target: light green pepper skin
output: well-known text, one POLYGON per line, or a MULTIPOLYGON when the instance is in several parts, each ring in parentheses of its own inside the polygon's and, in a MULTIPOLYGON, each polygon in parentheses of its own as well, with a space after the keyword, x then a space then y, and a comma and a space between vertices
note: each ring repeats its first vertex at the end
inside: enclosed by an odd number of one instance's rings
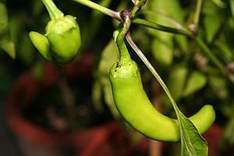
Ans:
MULTIPOLYGON (((162 114, 154 108, 146 94, 143 87, 139 70, 136 63, 130 59, 128 59, 119 61, 112 66, 110 70, 109 76, 112 87, 112 90, 116 106, 123 118, 135 129, 144 135, 152 139, 162 141, 172 142, 176 142, 180 141, 180 135, 178 121, 175 119, 170 118, 162 114)), ((197 129, 200 134, 201 134, 208 130, 213 123, 215 119, 215 113, 213 107, 210 105, 205 105, 201 110, 191 117, 189 118, 193 123, 197 129)))
POLYGON ((81 41, 80 30, 74 16, 68 15, 66 16, 60 17, 60 18, 49 21, 46 27, 46 34, 44 35, 41 34, 36 32, 30 32, 30 34, 29 35, 34 45, 41 54, 47 59, 57 64, 65 64, 70 62, 75 59, 79 52, 79 49, 81 45, 81 41))
POLYGON ((76 57, 81 44, 80 30, 78 25, 74 17, 69 15, 68 15, 64 17, 64 18, 53 21, 53 20, 49 22, 46 28, 46 33, 45 35, 48 39, 50 43, 51 51, 51 58, 57 62, 59 62, 63 64, 71 61, 76 57))

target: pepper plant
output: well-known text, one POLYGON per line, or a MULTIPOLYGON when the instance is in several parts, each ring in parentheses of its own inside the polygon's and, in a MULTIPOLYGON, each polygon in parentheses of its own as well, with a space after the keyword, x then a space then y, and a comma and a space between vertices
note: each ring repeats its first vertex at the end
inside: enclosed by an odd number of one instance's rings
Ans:
MULTIPOLYGON (((233 123, 232 111, 227 108, 232 107, 233 101, 231 94, 233 92, 234 74, 233 62, 234 56, 232 41, 232 36, 234 29, 234 2, 231 0, 224 2, 220 0, 199 0, 190 2, 175 0, 143 0, 121 1, 117 5, 114 10, 106 6, 112 2, 109 0, 102 0, 98 2, 87 0, 74 0, 79 7, 86 7, 99 12, 95 17, 101 14, 111 17, 114 27, 113 32, 113 37, 103 51, 97 68, 95 71, 95 81, 93 85, 93 101, 97 109, 101 112, 101 94, 104 93, 104 99, 115 119, 127 123, 142 134, 154 140, 174 142, 179 141, 181 144, 181 155, 200 155, 204 156, 208 155, 208 144, 201 134, 207 130, 213 123, 215 119, 215 110, 219 110, 224 116, 230 119, 226 124, 227 128, 223 139, 225 144, 231 145, 234 139, 230 139, 231 132, 234 128, 233 123), (160 106, 167 116, 163 115, 154 108, 147 96, 143 87, 140 72, 146 74, 152 82, 155 79, 162 89, 157 96, 161 104, 160 106), (189 118, 184 115, 179 107, 183 109, 199 109, 207 103, 211 103, 198 112, 191 110, 195 115, 189 118), (223 16, 227 16, 227 21, 223 20, 223 16), (173 132, 173 137, 170 137, 170 132, 173 132), (138 96, 136 100, 134 102, 134 96, 138 96), (169 117, 168 116, 174 116, 176 120, 169 117), (166 127, 163 134, 162 127, 166 127), (225 103, 221 108, 220 103, 225 103), (188 106, 182 105, 184 102, 188 106)), ((74 60, 82 51, 82 44, 91 44, 89 39, 84 39, 83 43, 82 30, 77 21, 83 15, 65 15, 56 6, 52 0, 42 0, 42 1, 49 13, 50 19, 45 28, 45 34, 33 31, 29 33, 30 38, 33 44, 42 55, 46 59, 58 65, 64 65, 74 60)), ((12 50, 7 49, 1 44, 2 48, 14 57, 12 50)), ((95 32, 95 29, 91 29, 89 33, 95 32)), ((111 39, 112 34, 108 34, 111 39)), ((95 21, 94 17, 91 21, 95 21)), ((8 41, 8 45, 12 42, 8 41)))

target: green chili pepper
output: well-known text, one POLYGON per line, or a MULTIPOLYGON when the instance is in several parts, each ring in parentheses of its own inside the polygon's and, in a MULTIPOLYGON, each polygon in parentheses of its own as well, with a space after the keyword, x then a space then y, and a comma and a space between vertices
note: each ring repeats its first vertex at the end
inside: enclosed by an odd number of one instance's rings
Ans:
MULTIPOLYGON (((110 81, 111 82, 113 95, 116 106, 120 113, 127 122, 135 129, 144 135, 155 140, 175 142, 180 141, 180 135, 178 121, 175 119, 170 118, 162 114, 154 108, 147 96, 145 92, 143 87, 139 70, 137 65, 130 57, 126 55, 126 57, 122 55, 119 60, 111 67, 109 75, 110 81)), ((193 123, 197 129, 200 134, 205 132, 212 124, 215 118, 215 113, 213 107, 210 105, 205 105, 202 109, 193 116, 189 118, 193 123)), ((121 46, 121 53, 123 53, 123 49, 127 54, 127 50, 126 46, 121 46)))
POLYGON ((51 21, 49 21, 46 27, 46 34, 44 35, 41 34, 36 32, 30 32, 30 37, 34 45, 41 54, 48 60, 58 64, 65 64, 75 59, 79 51, 81 44, 80 30, 75 17, 68 15, 64 16, 62 12, 57 8, 51 0, 43 0, 43 2, 47 8, 48 11, 50 15, 51 21))

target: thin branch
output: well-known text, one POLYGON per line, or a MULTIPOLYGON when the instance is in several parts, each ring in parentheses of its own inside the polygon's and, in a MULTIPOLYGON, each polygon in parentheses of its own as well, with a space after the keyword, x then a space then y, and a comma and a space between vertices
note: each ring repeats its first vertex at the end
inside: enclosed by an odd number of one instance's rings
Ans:
POLYGON ((79 3, 88 7, 96 10, 113 18, 119 21, 121 20, 120 13, 121 12, 117 12, 108 8, 104 7, 103 6, 93 2, 89 0, 73 0, 78 3, 79 3))

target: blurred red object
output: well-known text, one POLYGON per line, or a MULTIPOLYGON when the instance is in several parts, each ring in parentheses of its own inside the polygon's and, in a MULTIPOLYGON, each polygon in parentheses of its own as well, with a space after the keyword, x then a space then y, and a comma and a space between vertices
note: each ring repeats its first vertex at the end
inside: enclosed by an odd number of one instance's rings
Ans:
POLYGON ((223 128, 216 124, 213 124, 209 130, 203 134, 203 137, 207 140, 208 144, 209 152, 209 156, 219 156, 220 150, 220 144, 221 138, 224 132, 223 128))
MULTIPOLYGON (((148 145, 148 141, 145 137, 138 143, 133 145, 129 140, 123 128, 115 121, 114 121, 85 129, 70 133, 56 133, 39 126, 25 118, 22 113, 22 108, 34 102, 33 100, 37 97, 39 92, 49 86, 52 86, 56 84, 59 78, 56 66, 50 63, 44 63, 44 75, 40 80, 35 79, 29 71, 21 75, 12 87, 6 100, 5 111, 6 120, 9 128, 18 139, 25 144, 29 143, 25 146, 31 149, 29 156, 32 152, 32 148, 38 149, 38 147, 44 147, 39 149, 57 149, 50 151, 59 153, 53 153, 53 155, 66 156, 69 148, 74 153, 68 156, 74 155, 81 156, 103 156, 107 155, 116 156, 129 156, 137 154, 138 155, 147 155, 148 145)), ((77 63, 67 65, 63 70, 69 77, 81 75, 91 70, 93 60, 91 56, 88 55, 80 58, 77 63), (83 69, 81 70, 75 66, 78 66, 83 69)), ((46 156, 45 153, 37 155, 35 151, 34 156, 46 156)), ((48 154, 48 156, 52 156, 52 154, 48 154)))

